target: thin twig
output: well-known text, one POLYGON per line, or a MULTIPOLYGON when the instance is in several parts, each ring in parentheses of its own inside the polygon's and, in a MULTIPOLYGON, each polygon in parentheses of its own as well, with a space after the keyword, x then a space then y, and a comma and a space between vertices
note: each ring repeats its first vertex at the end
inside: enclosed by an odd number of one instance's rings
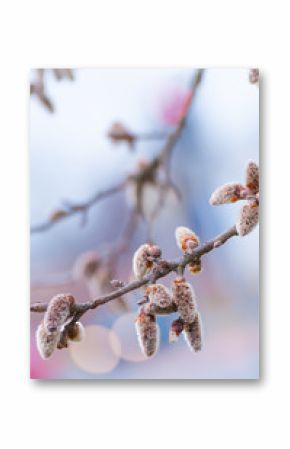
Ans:
POLYGON ((47 230, 53 226, 61 220, 65 219, 77 214, 87 214, 90 208, 100 201, 122 190, 126 184, 127 180, 125 180, 118 184, 103 191, 99 192, 95 194, 85 202, 73 204, 68 202, 65 202, 64 208, 55 211, 49 219, 41 224, 37 225, 31 227, 31 233, 41 232, 47 230))

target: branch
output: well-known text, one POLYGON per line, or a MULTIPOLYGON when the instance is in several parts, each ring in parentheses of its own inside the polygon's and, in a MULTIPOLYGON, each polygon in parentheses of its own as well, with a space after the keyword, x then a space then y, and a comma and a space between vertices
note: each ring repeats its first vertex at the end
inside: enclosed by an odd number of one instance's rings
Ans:
MULTIPOLYGON (((200 258, 223 244, 231 238, 238 235, 236 226, 230 227, 230 229, 219 235, 210 241, 205 243, 199 247, 189 255, 185 255, 181 258, 176 260, 170 261, 161 260, 159 264, 157 264, 150 274, 149 274, 142 279, 134 281, 127 285, 113 292, 84 303, 75 305, 75 314, 74 321, 77 320, 85 313, 89 310, 94 309, 115 299, 120 297, 125 294, 140 288, 149 283, 155 282, 160 278, 164 277, 173 271, 177 272, 180 267, 185 268, 190 263, 200 258)), ((31 305, 30 310, 32 312, 45 312, 47 308, 48 303, 41 303, 39 302, 31 305)), ((163 310, 163 313, 171 313, 177 310, 171 307, 170 310, 163 310)), ((157 308, 155 313, 159 314, 162 312, 157 308)))

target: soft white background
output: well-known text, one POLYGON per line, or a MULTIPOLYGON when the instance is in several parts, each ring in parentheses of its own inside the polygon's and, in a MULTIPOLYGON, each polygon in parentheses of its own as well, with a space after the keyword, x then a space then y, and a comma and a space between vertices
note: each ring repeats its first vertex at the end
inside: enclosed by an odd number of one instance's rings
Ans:
POLYGON ((286 1, 267 2, 239 1, 181 1, 104 1, 101 5, 96 1, 11 1, 0 7, 1 77, 0 87, 1 211, 1 373, 0 392, 2 415, 1 445, 8 448, 26 445, 32 449, 108 447, 145 448, 152 447, 241 448, 262 447, 266 445, 282 448, 289 447, 289 326, 290 308, 288 278, 289 222, 285 216, 288 211, 289 147, 289 16, 286 1), (261 261, 262 280, 261 299, 261 370, 262 380, 258 382, 159 382, 87 383, 65 382, 43 383, 30 381, 28 377, 28 271, 28 125, 28 84, 29 66, 185 66, 259 66, 263 75, 262 90, 262 123, 263 215, 261 261), (6 326, 5 313, 14 314, 15 327, 6 326))

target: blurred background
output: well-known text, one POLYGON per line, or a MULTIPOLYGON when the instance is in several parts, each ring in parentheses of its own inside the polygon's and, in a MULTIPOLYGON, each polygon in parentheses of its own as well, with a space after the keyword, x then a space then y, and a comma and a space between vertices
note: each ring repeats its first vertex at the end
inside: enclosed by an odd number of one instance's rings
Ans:
MULTIPOLYGON (((168 133, 174 130, 188 96, 194 68, 180 69, 77 69, 67 73, 45 70, 41 75, 35 70, 31 70, 30 133, 30 170, 31 226, 42 223, 67 201, 74 203, 85 201, 94 194, 117 184, 161 152, 168 133), (114 123, 120 123, 134 135, 139 137, 133 146, 122 140, 117 141, 108 135, 114 123)), ((114 306, 105 305, 84 315, 82 322, 86 327, 86 339, 80 343, 72 343, 68 349, 57 350, 49 360, 43 361, 37 353, 34 334, 42 314, 31 313, 31 377, 39 379, 250 379, 259 377, 259 235, 258 228, 244 238, 234 238, 202 259, 204 271, 194 276, 186 272, 187 278, 194 287, 203 322, 204 346, 200 353, 191 353, 182 337, 174 344, 168 344, 168 331, 174 315, 158 318, 161 336, 159 352, 151 359, 144 359, 138 346, 134 322, 142 292, 137 290, 126 296, 124 303, 114 306)), ((174 237, 176 225, 190 226, 205 242, 235 224, 241 204, 237 203, 218 207, 209 206, 208 200, 213 190, 220 185, 232 181, 243 182, 248 159, 259 160, 259 88, 249 82, 249 69, 207 69, 193 101, 185 128, 173 151, 170 163, 172 179, 183 197, 178 198, 172 189, 168 189, 160 211, 150 222, 150 237, 161 247, 166 260, 180 256, 174 237)), ((127 188, 99 202, 90 209, 84 225, 80 214, 58 221, 49 229, 31 234, 31 302, 48 300, 57 293, 71 292, 79 302, 86 301, 95 293, 107 288, 103 282, 106 265, 102 266, 102 280, 97 275, 93 286, 77 276, 76 262, 83 253, 94 250, 104 265, 109 251, 120 239, 132 208, 132 195, 127 188)), ((114 268, 114 278, 127 282, 131 277, 132 255, 138 246, 146 241, 149 231, 148 221, 141 219, 114 268)), ((174 275, 170 275, 161 281, 169 287, 174 275)), ((149 203, 157 196, 154 190, 149 193, 149 203)))

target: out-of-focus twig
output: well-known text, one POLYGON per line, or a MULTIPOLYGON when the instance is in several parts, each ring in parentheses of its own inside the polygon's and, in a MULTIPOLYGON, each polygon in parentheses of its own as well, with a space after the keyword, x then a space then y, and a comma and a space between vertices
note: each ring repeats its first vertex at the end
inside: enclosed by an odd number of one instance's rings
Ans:
MULTIPOLYGON (((164 167, 166 181, 162 186, 164 196, 165 187, 172 188, 178 196, 179 191, 170 178, 169 169, 169 162, 172 151, 182 132, 186 124, 188 113, 197 89, 202 79, 204 71, 202 68, 196 71, 191 83, 191 95, 188 97, 187 102, 184 106, 183 113, 178 122, 174 130, 167 137, 167 139, 159 155, 152 159, 152 161, 142 167, 137 173, 131 174, 123 181, 117 185, 104 191, 98 192, 85 202, 76 204, 65 202, 65 207, 56 209, 47 220, 40 224, 32 226, 31 233, 43 232, 49 229, 57 223, 76 214, 82 214, 84 223, 89 209, 103 199, 125 188, 129 182, 135 182, 136 186, 137 197, 141 195, 143 185, 147 182, 154 182, 159 169, 164 167)), ((141 214, 141 209, 137 203, 137 211, 141 214)), ((160 199, 160 204, 162 204, 164 199, 161 194, 160 199)), ((126 131, 119 130, 120 134, 121 133, 126 131)))

